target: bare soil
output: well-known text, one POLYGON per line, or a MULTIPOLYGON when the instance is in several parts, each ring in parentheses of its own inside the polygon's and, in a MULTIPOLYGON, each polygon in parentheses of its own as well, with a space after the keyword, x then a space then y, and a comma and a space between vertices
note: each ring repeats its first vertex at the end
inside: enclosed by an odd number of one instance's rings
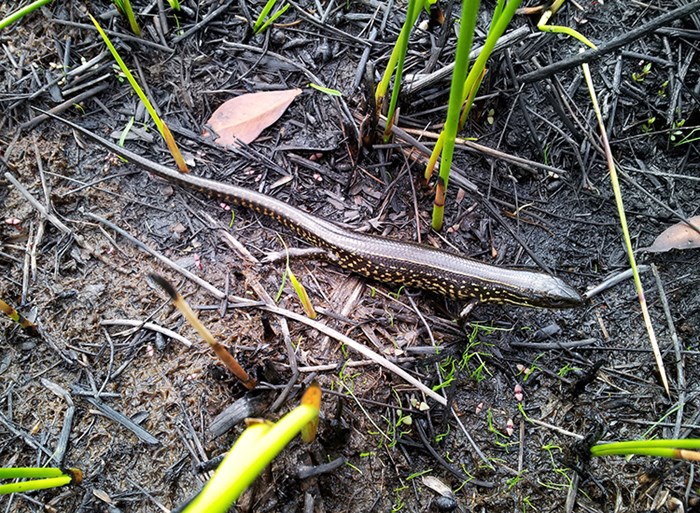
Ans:
MULTIPOLYGON (((284 260, 254 264, 229 241, 232 236, 258 260, 287 247, 309 247, 279 225, 243 209, 226 206, 195 191, 181 189, 124 162, 54 120, 35 120, 39 109, 51 109, 106 137, 118 137, 131 118, 143 135, 125 143, 133 152, 172 167, 174 162, 136 95, 116 71, 86 13, 96 14, 175 134, 194 174, 262 191, 327 219, 373 233, 455 249, 480 260, 504 266, 543 267, 585 292, 629 268, 602 144, 580 65, 569 64, 548 74, 547 67, 577 55, 580 44, 568 37, 537 31, 538 15, 518 15, 506 35, 522 32, 493 56, 464 135, 506 155, 502 159, 464 145, 458 146, 448 195, 446 228, 439 234, 430 231, 431 188, 421 182, 425 158, 413 142, 396 134, 390 143, 367 144, 362 137, 382 130, 367 123, 372 94, 405 17, 405 5, 370 1, 293 4, 271 29, 256 37, 248 29, 263 3, 185 1, 178 15, 154 2, 133 2, 144 36, 132 37, 125 20, 106 2, 54 2, 1 32, 0 167, 18 180, 52 218, 45 216, 5 177, 0 177, 0 298, 37 323, 41 336, 33 338, 8 319, 0 319, 0 464, 4 466, 65 466, 82 468, 86 479, 78 486, 0 497, 2 511, 133 512, 170 511, 187 502, 211 475, 201 466, 227 450, 243 430, 242 422, 215 437, 212 421, 235 401, 253 400, 252 416, 275 420, 298 403, 301 388, 316 378, 325 390, 319 436, 310 446, 294 440, 233 509, 252 512, 470 511, 615 512, 695 510, 699 496, 692 463, 643 457, 587 459, 588 447, 598 441, 697 437, 700 309, 697 249, 653 254, 643 252, 666 227, 698 214, 700 66, 700 10, 634 35, 634 31, 690 1, 567 3, 552 22, 577 29, 602 48, 631 32, 635 37, 589 62, 618 168, 629 228, 670 389, 665 393, 630 277, 590 297, 582 307, 564 311, 480 304, 462 320, 458 302, 352 276, 318 256, 297 257, 289 263, 321 313, 319 320, 390 359, 448 399, 449 410, 422 396, 413 386, 312 328, 263 310, 264 292, 275 298, 283 278, 284 260), (298 87, 304 90, 285 114, 248 147, 224 150, 200 135, 209 116, 225 100, 244 93, 298 87), (262 383, 251 393, 230 377, 147 275, 154 272, 169 277, 216 335, 262 383), (173 270, 115 230, 114 226, 226 293, 226 301, 173 270), (192 347, 146 328, 130 328, 117 320, 150 321, 190 339, 192 347), (299 471, 340 459, 339 467, 306 478, 299 471), (307 87, 312 80, 343 93, 339 99, 307 87), (119 413, 147 432, 139 437, 109 412, 119 413), (444 498, 432 489, 435 478, 452 491, 444 498), (78 73, 69 73, 94 58, 93 65, 78 73), (465 179, 476 185, 482 196, 465 187, 465 179), (374 70, 364 70, 365 51, 374 70), (62 430, 68 446, 59 452, 62 430)), ((455 53, 454 20, 461 6, 442 5, 449 21, 412 33, 398 125, 431 149, 445 115, 450 75, 421 89, 410 89, 419 77, 450 65, 455 53)), ((296 294, 287 282, 276 305, 301 314, 296 294)), ((484 2, 474 45, 482 44, 494 6, 484 2)), ((3 2, 0 17, 20 7, 19 2, 3 2)))

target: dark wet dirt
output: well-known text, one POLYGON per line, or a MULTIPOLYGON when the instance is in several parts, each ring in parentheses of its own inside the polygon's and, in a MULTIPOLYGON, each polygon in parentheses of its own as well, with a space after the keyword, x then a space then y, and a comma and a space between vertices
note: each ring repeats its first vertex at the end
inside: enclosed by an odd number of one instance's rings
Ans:
MULTIPOLYGON (((79 486, 0 497, 3 511, 142 512, 174 510, 199 490, 209 476, 200 465, 228 450, 244 428, 240 423, 217 438, 210 433, 213 420, 235 401, 255 397, 254 416, 275 420, 299 403, 299 389, 316 378, 324 389, 319 438, 310 445, 294 440, 239 501, 234 510, 256 512, 455 511, 693 511, 699 501, 692 463, 644 457, 586 459, 587 442, 697 437, 700 311, 697 249, 654 254, 642 252, 664 228, 698 213, 699 150, 697 142, 677 143, 697 129, 700 75, 697 60, 700 21, 698 11, 637 38, 589 63, 620 175, 627 218, 651 317, 668 377, 670 396, 664 392, 631 278, 591 297, 580 309, 555 310, 481 304, 460 321, 461 303, 356 277, 315 255, 291 259, 290 266, 322 313, 318 320, 392 360, 429 387, 438 387, 460 419, 398 377, 310 327, 261 309, 262 291, 275 298, 284 274, 284 261, 253 263, 229 242, 231 235, 259 261, 272 251, 309 246, 281 226, 242 208, 230 208, 195 191, 182 189, 122 161, 54 120, 27 125, 38 113, 72 99, 61 115, 107 138, 120 133, 131 118, 143 129, 145 111, 106 55, 87 71, 62 76, 104 51, 86 15, 110 13, 107 3, 52 3, 1 32, 0 167, 12 175, 71 232, 63 233, 37 211, 8 179, 0 176, 0 298, 37 323, 43 336, 32 339, 7 318, 0 319, 0 466, 52 466, 70 407, 75 411, 62 464, 83 469, 86 478, 79 486), (231 378, 147 275, 156 271, 173 282, 216 336, 263 385, 251 394, 231 378), (95 214, 226 293, 226 302, 159 262, 95 214), (192 347, 150 330, 107 324, 116 320, 150 321, 190 339, 192 347), (142 427, 157 443, 146 442, 87 399, 94 398, 142 427), (300 469, 339 459, 345 463, 328 472, 302 479, 300 469), (429 480, 438 478, 453 494, 441 499, 429 480), (291 381, 295 387, 275 410, 272 405, 291 381), (60 397, 50 390, 52 382, 67 392, 60 397)), ((321 217, 372 233, 449 248, 498 266, 545 267, 583 293, 629 268, 597 125, 580 65, 525 83, 521 77, 576 54, 579 45, 563 36, 537 32, 537 17, 517 16, 507 34, 521 27, 525 35, 494 55, 463 136, 504 153, 556 168, 554 172, 457 147, 453 172, 475 183, 487 202, 452 177, 443 232, 429 231, 432 190, 421 182, 423 162, 415 145, 396 135, 390 144, 362 145, 357 138, 368 109, 368 87, 353 85, 365 47, 379 79, 405 15, 405 5, 364 2, 331 5, 324 25, 317 4, 294 5, 265 36, 249 36, 245 11, 255 17, 263 5, 235 3, 209 20, 219 2, 185 2, 186 13, 165 12, 166 28, 157 19, 158 6, 134 2, 147 42, 126 38, 129 26, 117 16, 100 19, 168 122, 194 174, 264 192, 321 217), (198 136, 216 106, 242 93, 298 87, 305 91, 250 147, 225 150, 198 136), (344 94, 341 101, 307 87, 312 77, 344 94)), ((614 2, 566 5, 554 18, 557 24, 574 27, 600 46, 688 2, 614 2)), ((431 148, 443 120, 449 91, 448 79, 401 96, 399 126, 431 148)), ((413 34, 405 71, 410 75, 437 70, 454 59, 454 33, 440 49, 443 27, 413 34)), ((128 149, 173 168, 172 159, 150 119, 144 122, 151 140, 126 141, 128 149)), ((293 289, 287 282, 276 306, 303 314, 293 289)), ((476 44, 482 43, 494 5, 483 4, 476 44)), ((19 6, 12 2, 0 6, 2 17, 19 6)))

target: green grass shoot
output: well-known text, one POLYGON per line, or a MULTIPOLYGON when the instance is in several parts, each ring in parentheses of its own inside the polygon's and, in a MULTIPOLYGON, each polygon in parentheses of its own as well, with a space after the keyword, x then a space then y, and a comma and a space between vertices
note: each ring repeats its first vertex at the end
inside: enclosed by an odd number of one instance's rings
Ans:
POLYGON ((18 467, 14 468, 0 468, 0 479, 30 479, 26 481, 4 484, 0 485, 0 494, 21 493, 33 490, 47 489, 59 487, 71 484, 78 484, 82 481, 83 473, 79 469, 73 468, 63 470, 59 468, 51 468, 18 467))
POLYGON ((460 28, 458 39, 448 107, 446 123, 440 137, 444 137, 443 144, 439 185, 436 189, 432 218, 432 228, 439 231, 442 227, 444 215, 445 199, 455 142, 463 99, 463 92, 465 88, 464 78, 467 74, 469 59, 480 1, 463 1, 460 28))
MULTIPOLYGON (((118 146, 124 147, 125 142, 135 122, 135 117, 131 116, 128 121, 122 132, 118 141, 118 146)), ((123 157, 119 157, 120 160, 127 161, 123 157)))
POLYGON ((381 81, 377 86, 375 94, 375 101, 378 114, 381 109, 392 78, 395 74, 394 84, 390 101, 387 113, 387 121, 384 135, 384 139, 388 140, 394 120, 395 111, 400 91, 405 57, 407 50, 410 33, 418 18, 422 8, 430 13, 430 7, 437 0, 409 0, 406 18, 391 54, 381 81))
POLYGON ((700 452, 696 451, 700 448, 700 439, 665 439, 661 440, 640 440, 599 444, 593 446, 590 450, 591 456, 636 455, 652 456, 690 461, 700 461, 700 452))
POLYGON ((320 404, 320 388, 313 383, 306 392, 314 396, 313 400, 306 400, 306 393, 301 404, 288 413, 276 423, 260 420, 253 420, 241 435, 200 494, 184 509, 182 513, 225 513, 230 507, 271 461, 298 434, 318 419, 320 404))
POLYGON ((321 86, 313 83, 309 83, 308 86, 330 96, 334 96, 341 97, 342 93, 338 90, 321 86))
POLYGON ((608 166, 614 196, 625 245, 644 322, 662 382, 667 395, 670 396, 670 390, 664 364, 650 316, 634 253, 625 212, 617 170, 608 139, 606 129, 588 65, 584 63, 582 67, 587 86, 590 94, 593 107, 599 125, 600 137, 608 166))
POLYGON ((312 319, 316 319, 317 315, 309 296, 304 286, 298 281, 289 264, 289 256, 288 249, 281 236, 278 235, 285 249, 286 259, 286 268, 274 302, 278 302, 282 295, 287 277, 289 279, 298 297, 307 316, 312 319))
POLYGON ((266 19, 277 2, 277 0, 268 0, 255 22, 254 21, 253 31, 256 35, 263 32, 266 29, 278 18, 287 11, 291 4, 286 4, 274 13, 265 21, 266 19))
POLYGON ((299 298, 303 308, 307 316, 312 319, 317 319, 317 314, 315 310, 307 292, 305 288, 298 280, 292 270, 288 266, 287 270, 290 281, 296 293, 299 298))
MULTIPOLYGON (((700 134, 697 133, 700 132, 700 127, 694 127, 691 131, 678 141, 673 141, 675 146, 680 146, 685 144, 689 144, 700 140, 700 134)), ((678 129, 674 135, 677 136, 683 135, 683 131, 678 129)))
POLYGON ((469 56, 478 10, 478 2, 464 2, 462 6, 461 22, 449 101, 446 124, 437 141, 425 172, 426 182, 432 175, 434 166, 440 156, 440 171, 433 209, 432 224, 433 229, 440 230, 443 224, 445 199, 450 173, 456 135, 463 127, 484 76, 487 62, 498 40, 502 36, 520 4, 521 0, 498 0, 483 49, 467 74, 469 56))
POLYGON ((180 11, 180 4, 178 0, 168 0, 168 4, 169 4, 171 8, 177 11, 180 11))
POLYGON ((542 15, 536 27, 541 31, 551 33, 561 33, 573 37, 583 44, 594 50, 596 47, 593 43, 580 33, 572 28, 564 26, 548 25, 550 19, 559 9, 566 0, 555 0, 552 4, 542 15))
POLYGON ((17 10, 1 20, 0 21, 0 31, 7 27, 11 25, 25 16, 29 14, 35 10, 51 2, 51 0, 37 0, 17 10))
POLYGON ((395 120, 394 118, 400 92, 406 53, 411 30, 417 19, 420 12, 419 3, 422 0, 409 0, 405 22, 394 49, 398 52, 395 68, 394 85, 387 113, 387 119, 384 136, 384 141, 389 142, 391 135, 391 128, 395 120))
POLYGON ((183 157, 168 127, 158 115, 153 106, 136 80, 97 21, 91 14, 90 18, 124 74, 134 90, 146 107, 153 120, 166 143, 180 171, 184 173, 189 171, 183 157))
POLYGON ((134 34, 140 37, 141 33, 140 28, 134 14, 133 9, 131 5, 130 0, 113 0, 113 2, 120 14, 126 17, 129 23, 131 29, 134 34))

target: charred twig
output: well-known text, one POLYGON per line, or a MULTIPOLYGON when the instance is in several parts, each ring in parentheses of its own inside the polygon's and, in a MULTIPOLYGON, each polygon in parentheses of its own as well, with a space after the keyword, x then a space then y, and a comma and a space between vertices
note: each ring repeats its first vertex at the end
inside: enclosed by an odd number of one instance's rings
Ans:
POLYGON ((469 483, 486 488, 492 488, 495 486, 493 483, 474 479, 471 478, 445 460, 431 445, 425 432, 422 422, 418 420, 415 424, 417 432, 425 449, 426 449, 437 462, 447 470, 461 482, 469 483))
POLYGON ((685 371, 684 369, 685 359, 682 354, 680 342, 663 284, 656 265, 652 263, 651 267, 653 275, 655 279, 660 300, 668 326, 673 347, 676 363, 676 386, 678 393, 676 419, 672 438, 681 438, 681 434, 680 430, 685 406, 687 400, 685 371))
MULTIPOLYGON (((175 50, 166 46, 154 42, 145 38, 135 36, 127 33, 123 33, 110 30, 105 30, 104 32, 110 36, 117 37, 124 41, 128 41, 134 44, 150 47, 169 54, 172 54, 175 50)), ((52 18, 50 23, 96 32, 96 28, 91 24, 87 24, 54 18, 52 18)))
POLYGON ((169 267, 207 290, 218 299, 223 299, 226 295, 213 285, 175 263, 170 259, 152 249, 145 244, 114 224, 102 217, 92 213, 86 213, 86 216, 107 226, 121 235, 126 238, 139 248, 148 253, 169 267))
MULTIPOLYGON (((418 78, 407 76, 406 79, 407 84, 404 93, 411 94, 434 84, 451 76, 454 68, 454 62, 426 76, 421 76, 418 78)), ((526 26, 522 26, 504 35, 499 39, 492 53, 496 53, 526 38, 530 34, 530 29, 526 26)), ((483 45, 471 50, 469 57, 470 60, 475 60, 483 49, 483 45)))
MULTIPOLYGON (((617 274, 604 281, 595 287, 584 293, 584 298, 589 299, 595 296, 619 283, 632 277, 632 270, 629 269, 625 271, 617 274)), ((645 265, 638 265, 638 272, 641 273, 648 271, 649 267, 645 265)))
POLYGON ((71 229, 56 216, 50 212, 48 208, 42 205, 10 172, 3 174, 7 180, 12 183, 15 187, 39 213, 42 217, 48 221, 61 232, 72 237, 75 242, 87 251, 94 257, 113 268, 115 267, 93 248, 82 236, 71 229))
POLYGON ((99 321, 101 326, 129 326, 141 329, 148 329, 178 341, 187 347, 191 347, 193 345, 191 341, 175 332, 151 322, 145 322, 137 320, 127 319, 107 319, 99 321))
POLYGON ((34 449, 42 452, 50 458, 54 455, 48 448, 38 441, 33 438, 29 433, 22 429, 15 426, 16 425, 1 412, 0 413, 0 424, 4 426, 8 431, 18 438, 22 439, 26 444, 34 449))
MULTIPOLYGON (((245 420, 247 418, 253 418, 260 417, 264 411, 268 411, 269 398, 269 394, 246 394, 227 407, 223 411, 213 418, 208 427, 208 434, 213 439, 217 438, 245 420)), ((211 470, 208 468, 201 470, 211 470)))
POLYGON ((344 465, 346 461, 345 457, 341 456, 328 463, 313 466, 305 465, 300 465, 297 471, 297 477, 300 479, 305 479, 317 476, 322 474, 331 472, 336 469, 344 465))
MULTIPOLYGON (((295 351, 292 342, 289 326, 286 319, 283 316, 279 321, 289 365, 292 373, 292 380, 296 380, 298 373, 298 365, 295 351)), ((258 280, 254 280, 250 284, 254 291, 265 304, 270 307, 276 308, 275 302, 258 280)), ((280 393, 269 411, 274 411, 283 404, 290 389, 286 388, 280 393)))
POLYGON ((173 44, 176 44, 192 35, 208 24, 212 20, 228 10, 231 5, 238 0, 230 0, 212 11, 194 25, 188 29, 182 34, 172 39, 173 44))
POLYGON ((435 392, 404 370, 374 351, 368 348, 364 345, 328 326, 317 321, 312 320, 305 316, 276 306, 267 305, 260 307, 261 309, 273 313, 295 320, 315 329, 320 332, 329 336, 342 343, 398 376, 443 406, 447 404, 445 398, 435 392))
POLYGON ((40 95, 47 90, 57 85, 58 83, 75 76, 82 77, 99 63, 108 53, 106 50, 84 63, 59 75, 48 82, 31 93, 29 96, 19 99, 8 107, 6 111, 10 112, 24 102, 32 100, 40 95))
POLYGON ((531 83, 548 77, 560 72, 592 61, 625 45, 665 25, 689 15, 700 9, 700 2, 690 2, 685 5, 656 18, 638 27, 625 32, 620 36, 600 45, 595 49, 585 51, 526 74, 520 77, 521 83, 531 83))
MULTIPOLYGON (((110 84, 103 83, 86 91, 71 98, 52 108, 48 112, 54 114, 59 114, 71 108, 85 100, 94 96, 110 87, 110 84)), ((29 129, 34 127, 41 122, 49 118, 49 116, 45 114, 41 114, 20 125, 20 130, 29 129)))
POLYGON ((139 439, 148 444, 153 445, 160 445, 160 441, 158 439, 128 417, 109 406, 100 399, 86 394, 85 399, 99 410, 109 419, 121 425, 136 435, 139 439))
POLYGON ((62 429, 54 451, 53 459, 58 467, 62 467, 72 428, 72 423, 75 411, 74 403, 68 391, 56 384, 42 377, 41 383, 48 389, 56 395, 64 399, 67 406, 62 429))

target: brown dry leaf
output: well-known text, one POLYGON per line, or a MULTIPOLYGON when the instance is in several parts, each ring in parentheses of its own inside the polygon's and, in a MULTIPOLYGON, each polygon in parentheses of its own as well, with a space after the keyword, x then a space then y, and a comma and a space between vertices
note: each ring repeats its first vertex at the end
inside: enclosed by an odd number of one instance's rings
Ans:
MULTIPOLYGON (((219 136, 215 142, 221 146, 237 145, 236 139, 248 144, 258 137, 263 130, 279 119, 291 103, 302 91, 298 89, 244 94, 226 101, 214 112, 206 124, 212 128, 219 136)), ((203 135, 207 136, 209 132, 205 131, 203 135)))
MULTIPOLYGON (((690 249, 700 247, 700 234, 687 225, 685 222, 680 222, 668 228, 662 232, 648 248, 643 249, 648 252, 665 252, 674 249, 690 249)), ((700 216, 695 216, 688 219, 691 224, 700 230, 700 216)))

